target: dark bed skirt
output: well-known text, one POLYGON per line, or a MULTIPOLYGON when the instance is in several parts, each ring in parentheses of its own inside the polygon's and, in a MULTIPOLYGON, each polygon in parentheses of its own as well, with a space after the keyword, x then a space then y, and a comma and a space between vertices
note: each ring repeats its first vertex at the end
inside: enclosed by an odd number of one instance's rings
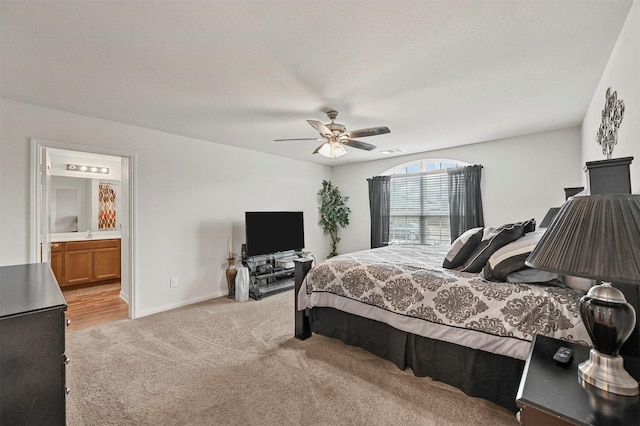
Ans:
POLYGON ((403 370, 410 368, 417 377, 428 377, 455 386, 470 396, 484 398, 516 413, 515 399, 525 362, 512 358, 420 336, 398 330, 384 323, 329 308, 316 308, 309 310, 309 316, 312 332, 341 340, 347 344, 360 347, 380 357, 390 361, 403 370))

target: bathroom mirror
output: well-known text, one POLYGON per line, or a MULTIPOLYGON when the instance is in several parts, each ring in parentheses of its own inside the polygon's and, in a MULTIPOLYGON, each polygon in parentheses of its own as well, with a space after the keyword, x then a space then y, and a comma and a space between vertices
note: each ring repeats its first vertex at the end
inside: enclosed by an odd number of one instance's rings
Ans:
POLYGON ((51 176, 50 195, 50 224, 52 233, 87 232, 119 231, 118 213, 120 194, 120 181, 94 178, 82 178, 63 176, 51 176))
POLYGON ((81 206, 80 205, 80 191, 76 188, 53 188, 50 206, 51 216, 51 233, 78 232, 80 223, 79 222, 81 206))

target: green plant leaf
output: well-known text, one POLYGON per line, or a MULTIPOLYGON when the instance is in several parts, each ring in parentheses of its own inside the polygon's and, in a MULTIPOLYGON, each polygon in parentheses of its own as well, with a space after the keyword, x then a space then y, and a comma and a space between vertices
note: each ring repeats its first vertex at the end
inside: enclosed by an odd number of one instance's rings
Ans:
POLYGON ((338 188, 333 185, 331 181, 323 180, 322 187, 318 193, 319 201, 319 207, 320 219, 319 223, 323 228, 324 233, 330 235, 331 239, 331 250, 329 257, 337 255, 337 243, 341 240, 338 236, 338 229, 346 227, 349 223, 350 208, 346 204, 349 198, 341 194, 338 188))

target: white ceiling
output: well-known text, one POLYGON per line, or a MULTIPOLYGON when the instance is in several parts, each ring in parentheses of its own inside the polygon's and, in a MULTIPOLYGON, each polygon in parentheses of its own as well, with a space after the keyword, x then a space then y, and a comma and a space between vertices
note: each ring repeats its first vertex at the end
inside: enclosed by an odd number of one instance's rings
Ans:
POLYGON ((379 147, 371 152, 352 149, 335 164, 382 159, 381 149, 402 148, 400 155, 577 125, 581 123, 633 0, 342 1, 258 0, 222 1, 43 1, 1 1, 0 6, 0 88, 2 97, 224 144, 326 164, 332 161, 313 154, 317 141, 273 142, 277 138, 311 138, 318 134, 305 122, 306 118, 328 122, 322 108, 335 108, 341 113, 337 120, 349 129, 386 125, 392 133, 362 139, 379 147))

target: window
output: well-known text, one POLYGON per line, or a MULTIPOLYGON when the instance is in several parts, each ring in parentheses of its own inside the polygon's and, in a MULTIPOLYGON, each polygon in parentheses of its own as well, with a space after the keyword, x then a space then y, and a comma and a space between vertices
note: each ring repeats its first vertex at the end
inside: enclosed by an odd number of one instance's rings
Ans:
POLYGON ((422 160, 401 165, 388 170, 382 174, 391 176, 390 189, 390 208, 389 241, 395 244, 422 244, 435 245, 450 244, 448 186, 447 169, 468 164, 449 160, 422 160))

